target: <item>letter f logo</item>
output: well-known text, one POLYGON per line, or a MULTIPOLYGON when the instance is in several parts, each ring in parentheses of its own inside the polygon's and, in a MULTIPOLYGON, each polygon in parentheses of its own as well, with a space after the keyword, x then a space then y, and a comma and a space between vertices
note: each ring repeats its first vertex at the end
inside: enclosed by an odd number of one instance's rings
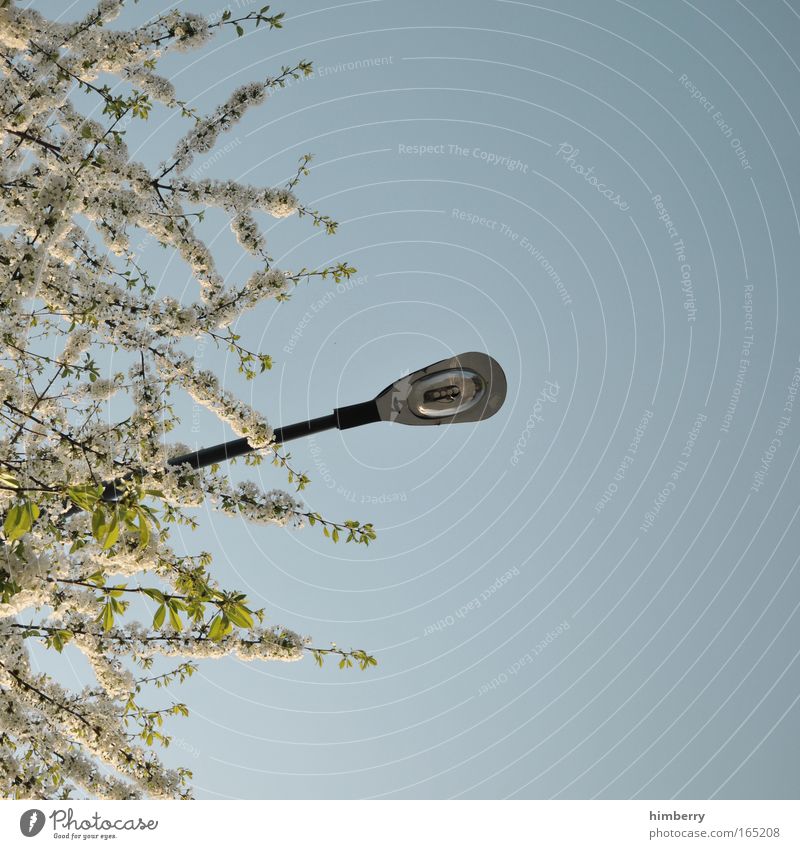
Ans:
POLYGON ((28 837, 32 837, 38 835, 43 829, 45 822, 45 816, 43 812, 37 809, 30 809, 22 814, 20 821, 20 829, 22 834, 28 837))

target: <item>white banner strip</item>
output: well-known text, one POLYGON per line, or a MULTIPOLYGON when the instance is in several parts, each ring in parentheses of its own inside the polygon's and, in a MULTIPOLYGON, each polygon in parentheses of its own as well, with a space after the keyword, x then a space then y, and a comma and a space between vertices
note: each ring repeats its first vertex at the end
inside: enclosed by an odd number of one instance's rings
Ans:
POLYGON ((0 802, 0 845, 4 847, 100 841, 118 846, 174 846, 245 845, 323 846, 327 849, 406 849, 410 846, 466 849, 556 847, 639 849, 646 846, 677 847, 688 846, 793 848, 800 846, 800 803, 792 801, 348 801, 40 802, 0 802))

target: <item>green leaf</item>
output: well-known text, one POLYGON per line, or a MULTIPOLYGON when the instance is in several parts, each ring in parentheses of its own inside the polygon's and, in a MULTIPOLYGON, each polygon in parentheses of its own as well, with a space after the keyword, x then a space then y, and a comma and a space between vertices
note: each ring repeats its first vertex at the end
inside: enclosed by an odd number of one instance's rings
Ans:
POLYGON ((144 504, 140 504, 137 510, 143 511, 152 523, 158 528, 162 527, 161 526, 156 513, 148 506, 144 504))
POLYGON ((114 611, 110 601, 105 604, 101 615, 101 619, 104 631, 108 631, 112 629, 114 625, 114 611))
POLYGON ((137 508, 139 524, 138 528, 139 532, 139 548, 145 548, 148 544, 150 537, 150 529, 146 513, 141 508, 137 508))
POLYGON ((23 519, 23 512, 21 504, 16 504, 8 510, 3 527, 4 532, 7 539, 12 540, 16 539, 24 534, 25 530, 21 530, 23 519))
POLYGON ((227 632, 228 620, 223 614, 216 617, 213 622, 209 631, 208 636, 212 641, 217 642, 222 639, 226 632, 227 632))
POLYGON ((174 605, 171 601, 168 605, 170 622, 173 628, 177 631, 181 631, 183 627, 182 621, 174 605))
POLYGON ((237 604, 231 604, 226 607, 226 613, 231 622, 242 628, 252 628, 254 623, 249 611, 243 605, 237 604))
POLYGON ((102 528, 100 541, 103 550, 108 550, 115 544, 119 536, 119 514, 117 510, 112 510, 111 515, 110 522, 102 528))
POLYGON ((105 510, 103 506, 98 505, 93 514, 92 519, 92 531, 93 535, 98 542, 101 541, 101 535, 102 529, 105 523, 105 510))
POLYGON ((38 517, 40 513, 38 506, 28 499, 23 499, 12 506, 8 512, 3 527, 6 538, 10 541, 14 541, 22 537, 26 533, 31 530, 33 523, 38 517))
POLYGON ((91 512, 94 508, 102 495, 103 489, 102 485, 87 484, 70 487, 67 490, 67 495, 74 504, 82 509, 91 512))
POLYGON ((60 654, 67 642, 73 637, 73 633, 71 631, 58 629, 52 633, 49 639, 48 644, 57 650, 60 654))
POLYGON ((146 595, 159 603, 164 604, 165 602, 165 598, 162 592, 155 588, 142 588, 142 592, 146 595))
POLYGON ((0 470, 0 485, 6 488, 17 489, 19 488, 19 483, 17 478, 9 472, 0 470))
POLYGON ((153 621, 153 629, 160 629, 164 622, 166 613, 166 608, 164 604, 161 604, 158 608, 154 616, 153 621))

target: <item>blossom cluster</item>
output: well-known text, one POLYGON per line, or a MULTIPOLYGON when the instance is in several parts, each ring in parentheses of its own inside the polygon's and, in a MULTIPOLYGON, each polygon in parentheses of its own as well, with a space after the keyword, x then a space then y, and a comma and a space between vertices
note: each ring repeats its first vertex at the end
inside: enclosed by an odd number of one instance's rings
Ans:
POLYGON ((290 188, 249 186, 231 180, 191 179, 184 174, 196 155, 211 150, 218 138, 290 76, 309 70, 305 62, 275 77, 238 87, 213 113, 203 117, 178 99, 173 84, 154 70, 162 54, 200 47, 210 39, 214 26, 201 16, 172 8, 129 32, 110 27, 126 0, 102 0, 79 22, 56 22, 11 0, 0 9, 0 301, 0 508, 4 513, 0 575, 0 796, 63 797, 75 792, 106 798, 174 797, 188 794, 184 772, 166 769, 129 729, 132 722, 147 745, 158 735, 155 716, 135 700, 150 678, 140 673, 157 659, 237 657, 242 660, 296 661, 303 655, 308 640, 281 626, 257 626, 241 595, 222 592, 205 572, 205 560, 175 555, 167 545, 168 531, 157 519, 192 524, 188 509, 206 503, 249 520, 281 526, 303 524, 304 505, 289 493, 248 483, 232 484, 224 474, 165 464, 189 449, 168 437, 178 423, 170 400, 182 391, 258 449, 275 449, 268 419, 224 387, 214 372, 200 367, 181 345, 190 336, 231 347, 245 364, 255 357, 227 334, 238 317, 269 299, 284 299, 293 276, 271 265, 259 216, 282 218, 303 211, 290 188), (123 128, 127 120, 146 119, 154 102, 179 111, 193 125, 155 173, 131 157, 123 128), (195 225, 207 208, 223 210, 241 247, 261 266, 240 282, 226 282, 195 225), (185 262, 198 286, 195 295, 158 297, 131 244, 144 233, 185 262), (60 651, 80 651, 90 664, 97 685, 74 694, 34 667, 27 646, 32 639, 60 651), (125 610, 133 593, 156 603, 152 626, 129 620, 125 610), (100 99, 90 118, 76 107, 78 90, 100 99), (116 502, 106 499, 108 481, 120 482, 116 502), (157 577, 160 589, 141 584, 146 575, 157 577))

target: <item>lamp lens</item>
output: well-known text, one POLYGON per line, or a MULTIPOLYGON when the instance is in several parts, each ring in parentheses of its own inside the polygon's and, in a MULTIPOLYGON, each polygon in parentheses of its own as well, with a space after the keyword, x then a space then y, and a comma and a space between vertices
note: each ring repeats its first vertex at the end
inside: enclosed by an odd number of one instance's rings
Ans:
POLYGON ((430 418, 447 417, 466 410, 478 403, 485 393, 485 382, 479 374, 467 369, 452 369, 420 378, 414 383, 408 396, 408 406, 418 416, 430 418))

